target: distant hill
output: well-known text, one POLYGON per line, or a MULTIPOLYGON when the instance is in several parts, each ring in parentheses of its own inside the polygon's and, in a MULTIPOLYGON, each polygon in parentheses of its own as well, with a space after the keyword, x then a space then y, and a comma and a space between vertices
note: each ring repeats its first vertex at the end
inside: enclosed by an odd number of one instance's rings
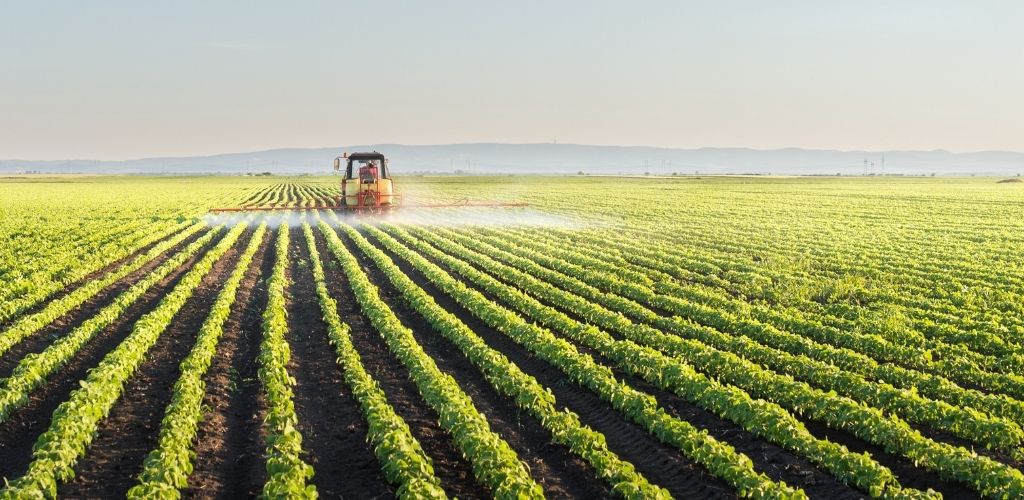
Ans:
POLYGON ((865 174, 942 175, 1014 175, 1024 171, 1024 153, 992 151, 954 154, 945 150, 876 152, 798 149, 794 148, 763 150, 740 148, 712 148, 684 149, 624 146, 600 146, 565 144, 514 144, 476 143, 441 145, 404 145, 390 144, 343 146, 332 148, 295 148, 189 157, 149 158, 121 161, 83 160, 48 161, 0 160, 0 172, 89 173, 178 174, 271 172, 278 174, 325 174, 330 172, 333 158, 345 151, 379 151, 388 155, 395 173, 542 174, 574 174, 580 171, 591 174, 725 174, 861 175, 865 174))

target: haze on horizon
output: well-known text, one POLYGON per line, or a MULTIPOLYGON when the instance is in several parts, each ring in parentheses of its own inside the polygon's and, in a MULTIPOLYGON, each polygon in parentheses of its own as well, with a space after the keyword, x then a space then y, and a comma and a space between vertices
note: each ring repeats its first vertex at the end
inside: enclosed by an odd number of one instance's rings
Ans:
POLYGON ((1008 1, 781 1, 665 2, 628 2, 298 2, 4 2, 0 23, 0 159, 122 159, 368 143, 569 142, 582 144, 760 148, 1009 150, 1024 152, 1024 4, 1008 1))

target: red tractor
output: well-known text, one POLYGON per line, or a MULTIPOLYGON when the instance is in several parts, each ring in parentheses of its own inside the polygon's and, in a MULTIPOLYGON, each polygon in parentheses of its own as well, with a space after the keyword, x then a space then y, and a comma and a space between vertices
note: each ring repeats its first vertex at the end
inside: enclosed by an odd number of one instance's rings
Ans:
POLYGON ((334 159, 334 171, 340 171, 342 159, 347 163, 341 185, 341 194, 338 198, 338 205, 359 212, 368 211, 379 213, 393 208, 399 204, 401 196, 394 189, 394 184, 389 172, 387 160, 382 153, 375 152, 370 153, 361 153, 345 154, 334 159))

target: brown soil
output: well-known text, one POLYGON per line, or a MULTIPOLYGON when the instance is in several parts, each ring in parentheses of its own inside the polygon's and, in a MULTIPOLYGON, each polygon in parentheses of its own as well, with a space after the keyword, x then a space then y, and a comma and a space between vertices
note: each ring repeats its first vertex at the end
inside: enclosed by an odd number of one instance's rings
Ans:
POLYGON ((565 408, 578 414, 582 422, 605 435, 609 449, 631 464, 651 482, 667 489, 677 498, 735 498, 735 491, 725 483, 682 455, 679 450, 661 442, 641 426, 627 420, 623 415, 591 392, 574 383, 560 370, 538 358, 503 334, 488 326, 434 286, 417 271, 380 246, 411 279, 433 296, 437 302, 469 326, 491 346, 501 352, 526 373, 534 376, 539 382, 552 390, 560 409, 565 408))
POLYGON ((217 297, 224 281, 228 278, 247 239, 242 237, 219 259, 194 292, 174 317, 171 323, 148 352, 144 363, 126 384, 121 397, 107 417, 101 422, 86 455, 76 464, 76 477, 59 489, 60 496, 81 498, 86 497, 97 498, 122 497, 135 482, 145 457, 157 444, 161 421, 172 396, 174 385, 180 375, 179 365, 192 349, 197 334, 217 297))
POLYGON ((935 473, 919 468, 907 459, 891 454, 881 447, 866 442, 851 434, 830 428, 820 422, 809 420, 803 420, 805 426, 817 437, 841 444, 855 452, 866 452, 871 455, 873 459, 892 470, 903 487, 925 490, 930 488, 943 494, 944 498, 959 499, 970 499, 981 498, 978 493, 956 482, 944 480, 935 473))
POLYGON ((822 423, 805 418, 800 419, 812 434, 821 439, 825 439, 845 446, 850 450, 856 452, 867 452, 879 463, 891 469, 902 486, 925 490, 929 488, 942 493, 947 498, 979 498, 978 494, 965 486, 953 481, 944 480, 936 473, 930 472, 917 466, 907 459, 888 452, 882 447, 870 444, 853 435, 843 431, 831 429, 822 423))
POLYGON ((610 496, 610 489, 607 483, 595 480, 596 472, 588 463, 571 453, 568 447, 551 442, 551 435, 535 418, 519 409, 513 400, 496 392, 483 375, 461 351, 432 327, 425 319, 407 305, 397 290, 371 260, 346 238, 347 248, 356 256, 371 279, 380 289, 382 297, 392 310, 403 322, 411 327, 417 340, 442 371, 454 377, 461 387, 472 399, 476 408, 486 415, 492 429, 507 441, 528 466, 534 478, 544 487, 546 496, 550 498, 593 498, 610 496))
POLYGON ((987 449, 982 445, 976 444, 968 440, 961 438, 950 433, 915 424, 909 424, 916 430, 926 437, 935 441, 974 451, 976 454, 984 456, 1014 468, 1024 471, 1024 461, 1013 457, 1009 455, 1004 451, 987 449))
POLYGON ((262 423, 266 410, 259 385, 257 354, 262 335, 261 316, 267 301, 266 281, 273 268, 272 231, 268 231, 240 285, 234 306, 225 324, 217 354, 206 375, 206 392, 203 405, 206 411, 198 429, 194 468, 189 480, 189 486, 183 493, 188 497, 219 498, 252 498, 258 495, 266 479, 263 457, 265 445, 262 423))
MULTIPOLYGON (((671 392, 663 390, 637 377, 624 372, 617 367, 615 363, 596 351, 563 336, 556 332, 552 332, 573 344, 579 351, 588 354, 598 362, 610 368, 617 378, 635 389, 655 396, 659 403, 670 415, 686 421, 720 441, 730 444, 739 452, 751 458, 757 471, 764 473, 773 479, 804 490, 812 498, 852 499, 863 497, 862 493, 846 485, 808 460, 754 435, 735 423, 727 421, 671 392)), ((556 309, 577 321, 585 321, 575 312, 540 299, 544 304, 556 309)), ((492 296, 480 290, 492 300, 498 301, 492 296)), ((611 334, 617 338, 622 339, 617 334, 611 334)))
MULTIPOLYGON (((141 255, 160 242, 179 234, 182 230, 168 234, 165 238, 141 247, 129 255, 89 273, 81 279, 68 285, 62 289, 51 294, 32 306, 25 309, 19 314, 0 323, 0 332, 15 322, 21 317, 38 312, 44 308, 52 301, 65 296, 85 284, 111 272, 124 264, 129 262, 141 255)), ((200 231, 187 238, 185 244, 199 237, 204 231, 200 231)), ((172 248, 170 252, 164 252, 161 257, 165 256, 182 247, 181 245, 172 248)))
MULTIPOLYGON (((659 403, 669 414, 692 424, 699 429, 705 430, 713 437, 734 447, 737 451, 750 457, 756 469, 773 479, 804 490, 812 498, 851 499, 862 498, 865 494, 843 483, 808 460, 752 434, 736 424, 722 419, 710 412, 670 392, 662 390, 638 378, 615 371, 617 377, 639 390, 655 396, 659 403)), ((596 359, 608 364, 606 359, 594 353, 596 359)))
POLYGON ((377 382, 387 396, 388 401, 411 428, 413 436, 417 438, 427 454, 432 459, 435 472, 449 495, 461 498, 485 498, 490 496, 488 491, 475 481, 471 466, 454 445, 450 437, 438 424, 439 416, 421 397, 408 371, 390 351, 381 336, 362 313, 346 277, 325 245, 322 237, 317 237, 318 249, 324 262, 326 278, 332 296, 338 303, 340 317, 350 325, 352 340, 359 352, 366 370, 377 382))
MULTIPOLYGON (((366 437, 366 423, 344 380, 326 333, 315 292, 303 232, 292 229, 287 300, 292 355, 288 370, 295 378, 295 404, 307 460, 317 472, 312 481, 323 497, 377 498, 394 496, 394 486, 387 484, 366 437)), ((262 422, 266 411, 257 374, 262 315, 267 299, 265 282, 273 265, 273 232, 268 232, 243 280, 208 377, 204 421, 200 424, 195 467, 185 497, 250 498, 258 495, 266 479, 262 422)), ((249 238, 243 237, 216 265, 157 342, 108 417, 101 422, 96 437, 76 468, 76 477, 60 489, 61 497, 121 497, 133 484, 145 456, 156 444, 160 423, 178 374, 178 364, 193 346, 194 336, 249 238)), ((734 489, 624 417, 590 391, 572 382, 561 372, 472 315, 403 261, 384 249, 409 277, 498 351, 553 392, 560 409, 575 411, 584 423, 604 434, 612 451, 633 464, 648 479, 682 498, 735 498, 734 489)), ((380 290, 382 297, 442 371, 453 376, 496 431, 513 447, 551 498, 590 498, 610 496, 608 485, 596 477, 592 468, 562 446, 553 444, 540 423, 495 391, 469 360, 403 301, 395 288, 359 249, 344 237, 345 243, 380 290)), ((330 288, 366 367, 425 448, 448 494, 464 498, 489 498, 489 492, 474 479, 471 466, 438 423, 437 413, 423 401, 409 375, 361 311, 344 276, 317 229, 313 229, 330 288)), ((138 318, 153 309, 202 255, 202 251, 151 289, 33 394, 29 403, 0 425, 0 475, 10 478, 23 474, 31 458, 31 447, 50 422, 51 414, 98 362, 128 335, 138 318)), ((802 458, 765 441, 679 397, 612 368, 619 380, 655 396, 664 409, 751 457, 758 471, 803 489, 813 498, 854 498, 864 496, 802 458)), ((199 237, 199 233, 115 283, 14 348, 0 360, 0 376, 8 375, 20 358, 43 349, 82 323, 175 252, 199 237)), ((812 434, 869 454, 894 472, 903 486, 941 491, 947 498, 978 498, 976 493, 844 432, 834 430, 816 421, 803 421, 812 434)), ((959 446, 971 445, 945 433, 919 429, 933 439, 959 446)), ((978 449, 980 453, 1020 469, 1021 463, 1001 454, 978 449)), ((128 261, 124 259, 90 275, 92 280, 128 261)), ((582 346, 576 347, 610 368, 611 362, 582 346)))
POLYGON ((204 252, 202 250, 149 290, 108 327, 96 334, 67 365, 56 371, 47 382, 33 393, 28 404, 18 410, 6 421, 0 425, 0 469, 5 477, 12 478, 24 474, 31 458, 32 446, 39 435, 48 428, 52 412, 63 402, 85 377, 89 369, 97 365, 107 353, 119 344, 131 331, 135 323, 142 315, 156 307, 162 297, 172 289, 184 274, 204 252))
MULTIPOLYGON (((832 475, 803 458, 757 438, 737 425, 719 420, 712 414, 684 401, 673 393, 659 389, 637 378, 625 374, 615 369, 597 353, 577 343, 577 348, 602 361, 614 371, 616 376, 626 380, 639 389, 655 395, 658 401, 686 420, 701 428, 705 428, 717 439, 727 442, 739 451, 751 457, 757 469, 789 485, 803 488, 811 498, 845 498, 858 493, 841 483, 832 475), (707 418, 693 419, 692 412, 707 414, 707 418)), ((903 487, 925 490, 930 488, 944 494, 948 498, 978 498, 975 492, 957 483, 944 481, 936 474, 915 466, 907 460, 889 453, 882 448, 865 443, 852 434, 832 429, 805 418, 801 420, 816 437, 840 444, 855 452, 865 451, 880 463, 891 469, 903 487)), ((551 303, 545 302, 575 320, 581 321, 573 312, 551 303)), ((620 335, 609 331, 614 338, 623 339, 620 335)))
MULTIPOLYGON (((640 390, 653 394, 670 412, 683 418, 698 427, 708 430, 709 434, 732 445, 739 451, 749 456, 757 469, 773 478, 804 489, 811 498, 845 498, 863 495, 838 481, 835 477, 805 459, 754 436, 737 425, 727 422, 671 393, 659 389, 637 378, 624 374, 596 352, 574 343, 581 352, 587 352, 614 370, 617 376, 640 390)), ((917 467, 907 460, 889 453, 882 448, 867 443, 848 433, 832 430, 821 424, 803 419, 804 424, 815 436, 839 443, 856 452, 867 451, 878 462, 891 469, 903 486, 920 489, 932 488, 945 494, 946 498, 978 498, 977 494, 959 483, 942 480, 938 475, 917 467)), ((579 317, 572 311, 544 302, 579 321, 579 317)), ((947 438, 942 440, 957 445, 966 444, 949 441, 949 436, 936 436, 947 438)), ((1005 459, 1011 466, 1015 464, 1006 457, 997 457, 1005 459)), ((609 332, 616 338, 622 340, 620 335, 609 332)))
MULTIPOLYGON (((25 355, 42 351, 56 340, 67 334, 93 316, 103 308, 112 303, 117 296, 125 291, 176 253, 204 234, 200 231, 143 265, 137 270, 114 282, 78 306, 13 347, 0 358, 0 377, 8 377, 25 355)), ((48 301, 37 308, 42 309, 48 301)), ((66 295, 66 292, 60 292, 60 296, 66 295)))
POLYGON ((291 235, 288 300, 287 304, 291 355, 288 371, 295 378, 294 401, 306 459, 316 470, 312 481, 321 496, 328 498, 373 498, 394 496, 394 489, 384 479, 380 465, 367 441, 368 428, 357 401, 347 387, 328 336, 316 292, 305 236, 300 229, 292 229, 291 235))
MULTIPOLYGON (((613 368, 618 378, 625 378, 635 387, 655 395, 661 403, 668 405, 672 411, 684 415, 695 410, 706 413, 712 418, 694 420, 689 417, 685 419, 709 431, 711 435, 729 443, 751 458, 757 469, 776 479, 784 480, 789 484, 803 488, 813 498, 840 498, 856 492, 810 462, 770 443, 755 437, 738 426, 718 420, 720 425, 704 427, 716 417, 670 393, 658 389, 634 377, 627 376, 613 368)), ((831 429, 823 424, 802 418, 803 423, 814 435, 843 445, 855 452, 867 452, 879 463, 891 469, 902 486, 925 490, 930 488, 943 493, 948 498, 978 498, 977 493, 958 483, 941 479, 939 475, 917 467, 907 459, 888 453, 884 448, 867 443, 848 433, 831 429)), ((972 445, 949 435, 929 431, 926 435, 943 442, 972 449, 972 445)), ((984 450, 977 451, 1014 467, 1019 464, 1004 455, 984 450)), ((578 320, 574 312, 546 302, 545 303, 578 320)), ((670 312, 651 307, 658 315, 673 316, 670 312)), ((598 359, 604 359, 582 346, 576 345, 582 351, 586 351, 598 359)), ((616 338, 622 340, 618 334, 609 332, 616 338)))

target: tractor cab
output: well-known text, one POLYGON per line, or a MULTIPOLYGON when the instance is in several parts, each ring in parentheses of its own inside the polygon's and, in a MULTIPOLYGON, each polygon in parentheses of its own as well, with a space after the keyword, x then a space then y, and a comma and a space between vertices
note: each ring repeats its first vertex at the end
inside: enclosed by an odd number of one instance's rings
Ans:
POLYGON ((378 167, 372 162, 365 166, 361 166, 359 169, 359 174, 360 182, 368 184, 376 182, 378 177, 378 167))
POLYGON ((342 195, 340 201, 341 205, 359 209, 368 208, 379 209, 383 207, 390 207, 398 203, 398 195, 394 193, 387 160, 382 153, 374 152, 370 153, 348 153, 334 159, 334 171, 341 171, 341 161, 345 160, 345 171, 342 180, 342 195))

